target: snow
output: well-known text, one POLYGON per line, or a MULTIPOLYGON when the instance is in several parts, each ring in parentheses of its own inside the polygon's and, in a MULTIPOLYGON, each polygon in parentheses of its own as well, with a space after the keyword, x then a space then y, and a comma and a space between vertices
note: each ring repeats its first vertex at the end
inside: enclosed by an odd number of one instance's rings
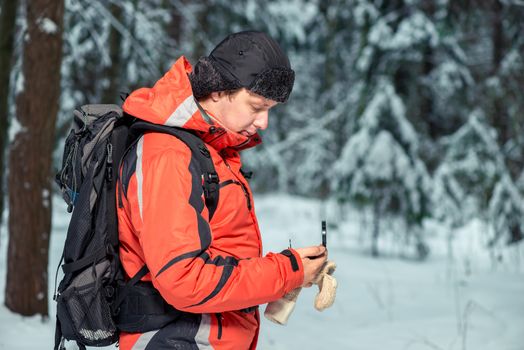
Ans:
POLYGON ((524 66, 524 60, 522 56, 522 53, 519 53, 517 49, 513 49, 505 56, 501 64, 501 72, 504 74, 508 75, 513 73, 524 66))
POLYGON ((367 19, 371 20, 375 20, 379 15, 377 8, 372 4, 368 2, 364 1, 358 1, 353 9, 353 14, 356 24, 361 27, 365 25, 367 19))
POLYGON ((48 34, 54 34, 57 32, 58 28, 57 24, 55 22, 48 18, 44 17, 45 18, 40 18, 36 21, 38 25, 40 30, 48 34))
POLYGON ((22 72, 20 72, 17 76, 16 80, 15 89, 15 96, 19 95, 20 93, 24 91, 25 85, 25 80, 24 76, 22 72))
POLYGON ((381 47, 382 45, 387 46, 386 43, 390 42, 393 34, 392 30, 384 19, 378 19, 371 29, 368 37, 370 44, 372 44, 381 47))
POLYGON ((451 98, 455 93, 468 86, 474 85, 474 79, 465 67, 451 60, 447 60, 439 65, 431 72, 431 76, 433 92, 440 98, 445 100, 451 98))
POLYGON ((388 79, 380 79, 375 90, 375 94, 367 106, 363 114, 360 123, 362 128, 367 128, 371 130, 376 130, 384 126, 390 119, 394 119, 395 130, 388 130, 391 132, 396 132, 399 134, 395 136, 401 141, 410 145, 410 151, 415 151, 418 147, 418 137, 416 132, 406 116, 406 109, 401 99, 397 94, 393 85, 388 79))
MULTIPOLYGON (((474 221, 456 230, 451 241, 452 255, 448 249, 448 232, 444 226, 435 221, 426 222, 424 227, 432 253, 424 263, 399 258, 394 252, 392 237, 383 234, 382 246, 384 253, 380 259, 373 259, 367 253, 367 241, 363 234, 365 227, 361 226, 358 212, 350 210, 345 213, 346 219, 334 227, 333 217, 335 210, 332 204, 285 195, 257 195, 257 208, 264 244, 264 251, 279 251, 286 247, 290 238, 294 247, 318 244, 320 240, 320 220, 328 216, 328 243, 330 258, 338 264, 335 274, 338 281, 337 299, 333 307, 322 312, 316 311, 313 306, 316 287, 304 289, 299 297, 296 308, 286 326, 275 325, 263 317, 258 349, 339 349, 372 350, 384 348, 395 350, 433 349, 458 350, 522 350, 524 343, 524 299, 521 295, 524 291, 524 244, 508 246, 494 260, 486 246, 485 226, 479 221, 474 221)), ((49 288, 50 319, 42 320, 41 316, 23 317, 12 313, 3 306, 4 294, 0 294, 0 349, 50 349, 53 345, 54 334, 55 304, 52 299, 55 269, 58 263, 69 217, 60 198, 55 196, 55 209, 50 247, 50 261, 48 273, 51 277, 49 288)), ((0 290, 5 288, 7 238, 3 224, 0 250, 0 290)), ((75 349, 74 344, 68 344, 69 349, 75 349)))
POLYGON ((10 123, 8 134, 9 132, 9 142, 13 142, 15 138, 18 133, 22 133, 27 131, 27 128, 22 125, 18 119, 19 118, 13 117, 11 120, 11 125, 10 123))
POLYGON ((47 208, 49 207, 50 201, 50 191, 47 189, 43 189, 42 192, 42 202, 44 207, 47 208))
POLYGON ((391 42, 388 43, 389 47, 396 49, 406 49, 428 40, 431 44, 431 46, 436 46, 438 43, 438 35, 437 30, 431 20, 426 17, 423 13, 417 11, 402 21, 391 42))
POLYGON ((363 49, 361 54, 358 58, 356 62, 356 66, 359 72, 366 72, 369 68, 372 61, 373 54, 373 50, 374 49, 369 46, 368 46, 363 49))
POLYGON ((386 180, 386 181, 395 177, 395 173, 397 169, 409 169, 410 162, 409 159, 390 134, 386 131, 382 130, 378 134, 368 154, 369 160, 365 169, 369 176, 375 175, 378 180, 386 180))
MULTIPOLYGON (((318 14, 317 11, 316 6, 310 2, 302 0, 291 0, 284 2, 271 2, 265 6, 269 15, 268 18, 273 19, 276 23, 280 23, 279 27, 286 28, 282 31, 287 40, 295 39, 300 43, 306 43, 307 37, 306 28, 310 25, 318 14)), ((259 16, 258 12, 255 16, 259 16)), ((274 28, 277 26, 269 26, 274 28)))
MULTIPOLYGON (((422 12, 415 11, 412 15, 408 16, 399 23, 398 28, 395 33, 390 25, 391 19, 396 19, 396 15, 382 17, 375 22, 370 31, 369 36, 369 43, 386 50, 405 50, 427 41, 433 46, 437 46, 439 39, 439 35, 433 23, 422 12)), ((357 22, 363 23, 361 18, 363 9, 357 9, 357 22)))

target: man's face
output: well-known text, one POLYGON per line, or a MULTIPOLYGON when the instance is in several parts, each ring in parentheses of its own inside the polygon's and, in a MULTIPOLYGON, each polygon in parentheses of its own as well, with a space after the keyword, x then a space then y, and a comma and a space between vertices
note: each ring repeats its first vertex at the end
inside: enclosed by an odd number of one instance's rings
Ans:
POLYGON ((223 126, 230 130, 241 134, 245 136, 250 136, 256 133, 258 129, 265 130, 268 125, 268 115, 269 109, 275 106, 277 102, 267 99, 244 88, 237 92, 229 95, 224 92, 214 92, 211 96, 212 103, 206 105, 214 116, 223 126))

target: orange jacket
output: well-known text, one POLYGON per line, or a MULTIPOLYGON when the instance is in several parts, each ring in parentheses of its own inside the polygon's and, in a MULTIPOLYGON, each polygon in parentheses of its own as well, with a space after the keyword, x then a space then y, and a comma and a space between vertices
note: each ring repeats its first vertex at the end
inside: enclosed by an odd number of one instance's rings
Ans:
POLYGON ((192 129, 203 139, 209 150, 220 181, 220 195, 216 212, 210 221, 204 202, 201 173, 192 159, 190 149, 174 136, 157 133, 145 133, 125 159, 120 170, 121 187, 124 193, 123 206, 118 211, 121 262, 128 276, 132 276, 146 263, 150 272, 143 280, 151 281, 168 303, 187 314, 160 330, 139 334, 121 333, 120 349, 187 349, 252 349, 256 347, 260 320, 257 305, 277 299, 303 283, 303 268, 300 257, 292 248, 282 253, 269 253, 262 258, 262 244, 249 185, 240 172, 241 163, 238 151, 261 143, 258 134, 249 138, 227 130, 216 122, 202 116, 193 97, 188 76, 192 66, 182 56, 152 88, 142 88, 135 91, 126 99, 123 108, 128 114, 153 123, 192 129))

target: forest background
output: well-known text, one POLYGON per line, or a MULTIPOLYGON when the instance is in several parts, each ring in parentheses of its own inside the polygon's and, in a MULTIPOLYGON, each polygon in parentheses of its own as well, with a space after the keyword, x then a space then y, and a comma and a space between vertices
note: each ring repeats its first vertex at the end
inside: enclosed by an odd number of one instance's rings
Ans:
POLYGON ((272 0, 268 1, 108 0, 2 0, 0 10, 0 211, 9 240, 0 242, 8 245, 5 303, 9 310, 23 315, 48 314, 48 266, 52 211, 65 209, 63 203, 53 203, 53 193, 59 192, 52 180, 61 164, 63 139, 69 131, 73 109, 86 103, 120 103, 120 94, 154 84, 182 54, 194 63, 229 33, 249 29, 263 30, 275 38, 287 52, 296 75, 295 88, 288 103, 275 108, 261 146, 244 153, 244 163, 256 173, 251 183, 257 193, 284 193, 318 199, 334 230, 354 210, 358 211, 366 239, 362 249, 376 257, 384 253, 378 243, 385 235, 406 248, 398 256, 423 261, 432 252, 426 241, 425 223, 432 219, 448 229, 450 240, 458 229, 474 219, 483 223, 486 246, 495 262, 502 257, 496 252, 522 240, 524 233, 524 2, 517 0, 496 1, 362 0, 272 0))

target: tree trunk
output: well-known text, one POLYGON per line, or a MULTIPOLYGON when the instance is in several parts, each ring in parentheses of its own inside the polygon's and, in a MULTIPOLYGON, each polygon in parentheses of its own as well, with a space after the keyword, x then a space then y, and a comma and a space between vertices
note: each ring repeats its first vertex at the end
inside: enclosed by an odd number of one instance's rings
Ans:
MULTIPOLYGON (((187 0, 180 1, 178 6, 174 6, 171 11, 171 16, 172 20, 171 21, 165 30, 167 35, 174 40, 177 45, 181 44, 183 37, 184 26, 187 25, 184 21, 185 20, 184 15, 180 7, 185 7, 191 1, 187 0)), ((167 9, 169 6, 169 2, 165 1, 163 5, 167 9)))
MULTIPOLYGON (((105 77, 109 80, 109 84, 104 90, 102 94, 102 103, 119 103, 119 95, 122 88, 122 84, 121 80, 123 76, 121 72, 122 57, 121 52, 122 35, 120 33, 113 25, 110 31, 109 39, 111 64, 105 71, 105 77)), ((123 10, 121 6, 116 3, 111 3, 110 10, 113 17, 120 23, 122 23, 123 10)))
POLYGON ((18 0, 3 0, 1 3, 0 26, 0 227, 1 227, 4 208, 4 201, 5 193, 4 180, 6 169, 5 162, 5 158, 8 134, 8 121, 9 107, 8 103, 10 79, 14 42, 14 37, 16 21, 16 12, 18 5, 18 0))
MULTIPOLYGON (((418 79, 419 85, 417 88, 420 110, 419 108, 421 118, 427 121, 428 133, 432 140, 438 139, 443 134, 442 120, 435 115, 433 109, 433 97, 430 88, 424 84, 421 84, 422 79, 418 79)), ((429 76, 435 67, 434 60, 434 52, 431 45, 428 41, 422 49, 421 76, 424 78, 429 76)), ((430 19, 434 20, 435 16, 435 4, 430 1, 423 3, 424 12, 430 19)))
POLYGON ((380 232, 381 204, 378 199, 375 199, 375 200, 373 204, 373 227, 371 247, 371 254, 374 258, 379 256, 378 243, 379 234, 380 232))
POLYGON ((196 33, 192 37, 192 46, 193 48, 192 57, 194 57, 195 64, 199 58, 208 54, 205 43, 203 38, 207 36, 211 37, 217 33, 211 32, 215 30, 209 28, 214 28, 210 25, 209 18, 209 14, 213 13, 213 11, 217 11, 213 7, 209 0, 200 1, 200 11, 196 14, 197 28, 199 29, 203 29, 203 33, 196 33))
POLYGON ((9 223, 9 238, 5 305, 11 310, 23 315, 48 314, 47 274, 49 239, 51 224, 51 189, 52 149, 60 92, 60 71, 62 52, 62 35, 64 4, 63 0, 26 1, 27 32, 23 50, 23 63, 24 89, 17 97, 17 118, 21 127, 10 148, 9 199, 10 210, 9 223))

